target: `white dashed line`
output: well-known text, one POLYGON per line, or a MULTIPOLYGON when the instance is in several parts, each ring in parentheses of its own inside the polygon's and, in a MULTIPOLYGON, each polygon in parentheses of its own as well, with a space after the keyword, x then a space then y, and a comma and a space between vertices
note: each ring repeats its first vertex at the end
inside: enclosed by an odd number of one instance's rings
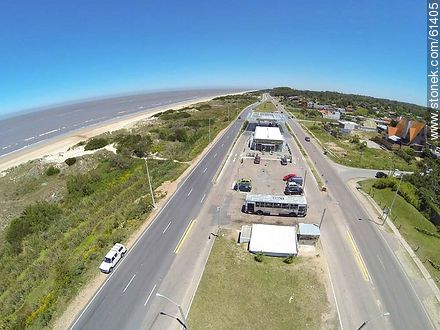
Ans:
POLYGON ((207 170, 207 169, 206 167, 203 172, 204 174, 207 170))
POLYGON ((200 203, 204 203, 203 202, 206 196, 206 194, 204 194, 202 198, 200 203))
POLYGON ((136 274, 133 275, 133 276, 126 286, 123 291, 125 294, 125 292, 133 280, 136 276, 136 274))
POLYGON ((144 306, 146 306, 148 302, 151 297, 151 296, 153 293, 155 289, 157 284, 155 284, 153 288, 147 298, 144 304, 144 306))
POLYGON ((191 188, 187 195, 188 196, 191 194, 193 189, 191 188))
POLYGON ((171 224, 171 222, 169 222, 169 223, 163 231, 163 235, 165 233, 171 224))

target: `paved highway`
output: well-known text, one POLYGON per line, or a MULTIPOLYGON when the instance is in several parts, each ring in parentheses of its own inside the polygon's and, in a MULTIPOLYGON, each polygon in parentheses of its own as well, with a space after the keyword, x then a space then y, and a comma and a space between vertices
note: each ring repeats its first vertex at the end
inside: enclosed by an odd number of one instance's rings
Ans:
MULTIPOLYGON (((368 274, 371 278, 371 290, 381 298, 378 303, 381 307, 382 312, 389 312, 388 320, 394 329, 432 329, 433 326, 408 278, 390 247, 379 232, 377 225, 370 221, 361 221, 357 219, 368 219, 368 214, 346 185, 333 164, 329 161, 313 143, 304 142, 306 135, 299 124, 289 117, 288 122, 299 139, 301 144, 308 154, 318 170, 323 176, 330 194, 335 197, 346 220, 346 225, 349 229, 364 261, 368 274)), ((369 313, 366 306, 364 320, 378 317, 369 313)), ((279 110, 284 111, 283 107, 278 105, 279 110)))
MULTIPOLYGON (((146 313, 155 294, 176 255, 175 251, 181 239, 192 220, 196 218, 211 188, 213 179, 235 138, 241 129, 243 120, 236 120, 212 147, 194 168, 154 219, 146 230, 100 288, 71 326, 72 329, 139 329, 143 323, 146 313)), ((250 105, 244 111, 245 116, 254 105, 250 105)))

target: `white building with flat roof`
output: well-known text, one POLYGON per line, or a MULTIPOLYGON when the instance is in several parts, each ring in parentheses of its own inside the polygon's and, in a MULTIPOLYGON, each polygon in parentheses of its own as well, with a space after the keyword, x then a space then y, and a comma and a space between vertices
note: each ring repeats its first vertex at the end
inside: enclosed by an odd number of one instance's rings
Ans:
POLYGON ((278 127, 256 126, 251 146, 251 149, 263 151, 282 151, 284 143, 284 139, 279 128, 278 127))
POLYGON ((253 253, 257 253, 261 252, 266 255, 271 256, 276 256, 283 257, 294 256, 298 255, 296 228, 293 226, 283 226, 259 224, 253 224, 249 244, 249 251, 253 253))

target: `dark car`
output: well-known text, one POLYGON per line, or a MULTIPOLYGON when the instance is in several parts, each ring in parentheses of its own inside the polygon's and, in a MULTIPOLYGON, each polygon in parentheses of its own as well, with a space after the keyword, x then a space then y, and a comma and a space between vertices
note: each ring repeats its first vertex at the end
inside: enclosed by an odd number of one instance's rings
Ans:
POLYGON ((293 182, 300 186, 304 185, 303 184, 303 178, 298 176, 294 176, 296 177, 292 177, 287 180, 287 184, 291 182, 293 182))
POLYGON ((241 182, 236 184, 235 183, 234 189, 240 191, 246 192, 250 192, 252 188, 251 184, 245 182, 241 182))
POLYGON ((299 186, 286 186, 284 192, 285 195, 299 195, 303 194, 303 189, 299 186))
POLYGON ((281 165, 287 165, 288 163, 287 158, 286 157, 282 157, 281 160, 281 165))
POLYGON ((260 164, 261 158, 261 157, 257 154, 254 159, 254 164, 260 164))
POLYGON ((377 172, 375 176, 377 178, 386 178, 388 175, 383 172, 377 172))
POLYGON ((305 139, 305 141, 309 142, 310 141, 310 137, 306 136, 305 139))

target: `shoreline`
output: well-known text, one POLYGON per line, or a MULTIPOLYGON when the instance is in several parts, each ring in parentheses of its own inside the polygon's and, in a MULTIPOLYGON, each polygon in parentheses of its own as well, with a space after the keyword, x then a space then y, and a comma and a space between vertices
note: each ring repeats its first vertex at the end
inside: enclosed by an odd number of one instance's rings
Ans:
POLYGON ((240 95, 249 91, 242 91, 244 92, 230 93, 198 98, 157 107, 153 107, 137 113, 111 119, 107 121, 69 132, 34 144, 2 156, 0 156, 0 173, 6 171, 10 168, 20 165, 29 161, 41 158, 48 155, 53 155, 66 151, 74 145, 82 141, 101 134, 114 131, 125 128, 152 116, 157 113, 170 109, 177 110, 188 106, 194 104, 202 102, 206 102, 218 97, 229 95, 240 95))

